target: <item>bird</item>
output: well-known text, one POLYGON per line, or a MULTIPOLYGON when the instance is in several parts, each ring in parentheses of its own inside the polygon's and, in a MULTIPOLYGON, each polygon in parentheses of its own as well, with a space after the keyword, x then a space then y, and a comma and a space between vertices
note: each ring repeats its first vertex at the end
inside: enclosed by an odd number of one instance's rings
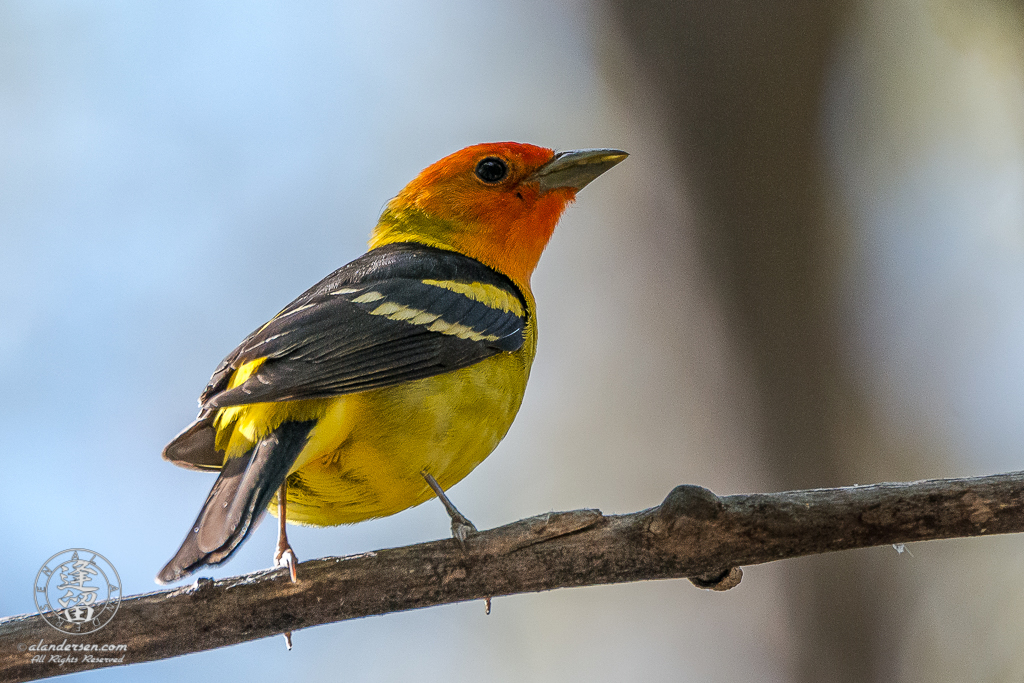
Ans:
POLYGON ((618 149, 586 149, 558 152, 531 144, 500 142, 469 146, 428 166, 385 206, 371 235, 367 253, 326 276, 248 336, 219 364, 201 395, 199 416, 165 447, 162 458, 187 469, 220 473, 177 553, 156 576, 157 583, 168 584, 230 559, 268 511, 278 518, 278 543, 273 562, 297 582, 296 555, 287 539, 286 523, 329 527, 389 516, 438 496, 451 517, 453 534, 462 541, 475 529, 443 493, 479 465, 503 439, 521 405, 537 346, 535 299, 530 287, 531 276, 562 214, 583 187, 629 155, 618 149))

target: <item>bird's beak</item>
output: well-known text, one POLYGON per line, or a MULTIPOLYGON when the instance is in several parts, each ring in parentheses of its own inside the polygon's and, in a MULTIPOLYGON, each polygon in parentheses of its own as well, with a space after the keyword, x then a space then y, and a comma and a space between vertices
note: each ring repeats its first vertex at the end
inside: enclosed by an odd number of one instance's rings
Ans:
POLYGON ((571 188, 578 191, 600 175, 626 158, 628 154, 624 151, 612 149, 586 149, 557 152, 553 159, 526 178, 526 182, 538 182, 541 193, 560 188, 571 188))

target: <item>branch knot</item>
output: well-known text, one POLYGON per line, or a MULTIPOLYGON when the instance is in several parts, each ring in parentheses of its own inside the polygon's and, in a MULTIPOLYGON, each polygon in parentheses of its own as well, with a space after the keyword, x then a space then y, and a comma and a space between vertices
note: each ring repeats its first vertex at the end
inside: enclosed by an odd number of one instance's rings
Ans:
POLYGON ((650 533, 658 537, 674 535, 691 528, 696 523, 700 524, 714 521, 721 515, 725 508, 721 499, 708 489, 694 485, 679 485, 672 490, 657 509, 649 527, 650 533))

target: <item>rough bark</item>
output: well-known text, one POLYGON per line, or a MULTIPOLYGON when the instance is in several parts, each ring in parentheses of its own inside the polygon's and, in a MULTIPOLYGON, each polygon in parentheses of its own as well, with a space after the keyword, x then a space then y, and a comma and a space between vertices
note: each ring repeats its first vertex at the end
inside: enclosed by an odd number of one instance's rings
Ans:
POLYGON ((299 564, 299 583, 291 584, 283 568, 217 581, 202 578, 190 586, 124 598, 113 621, 91 636, 65 636, 46 624, 38 614, 0 619, 0 681, 26 681, 112 665, 83 663, 32 663, 32 646, 41 643, 126 643, 123 664, 133 664, 207 650, 341 620, 471 600, 565 587, 687 577, 700 587, 724 590, 739 583, 739 567, 806 555, 889 544, 1024 531, 1024 471, 994 476, 720 497, 699 486, 677 486, 660 506, 627 515, 606 516, 594 509, 540 515, 468 537, 464 545, 449 539, 347 557, 313 560, 299 564))

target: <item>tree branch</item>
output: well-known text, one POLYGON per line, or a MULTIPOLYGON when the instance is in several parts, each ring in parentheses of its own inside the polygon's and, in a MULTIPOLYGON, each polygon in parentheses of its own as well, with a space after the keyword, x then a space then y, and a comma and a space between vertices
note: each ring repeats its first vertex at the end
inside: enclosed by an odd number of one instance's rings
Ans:
MULTIPOLYGON (((738 567, 825 552, 917 541, 1024 531, 1024 471, 994 476, 719 497, 699 486, 677 486, 658 507, 626 515, 605 516, 595 509, 540 515, 471 536, 463 546, 451 539, 345 557, 306 561, 299 566, 299 584, 290 583, 285 569, 268 570, 218 581, 200 579, 191 586, 124 598, 113 621, 91 636, 67 636, 67 643, 126 643, 123 664, 139 663, 226 646, 330 622, 430 606, 554 588, 685 577, 702 587, 726 589, 739 582, 738 567)), ((111 665, 82 661, 61 667, 52 662, 32 663, 28 646, 66 640, 36 614, 0 619, 0 681, 25 681, 111 665)))

